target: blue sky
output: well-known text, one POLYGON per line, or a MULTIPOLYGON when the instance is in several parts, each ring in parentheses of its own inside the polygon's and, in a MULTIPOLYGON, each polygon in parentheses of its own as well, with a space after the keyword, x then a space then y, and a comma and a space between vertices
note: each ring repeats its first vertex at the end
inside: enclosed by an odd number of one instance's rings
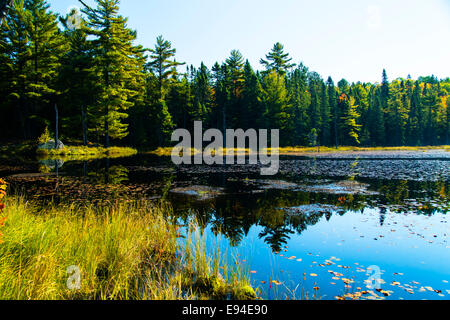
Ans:
MULTIPOLYGON (((138 31, 138 42, 146 47, 153 47, 157 36, 161 35, 172 43, 177 50, 177 60, 198 66, 202 60, 209 67, 216 61, 221 62, 227 58, 232 49, 238 49, 252 64, 255 69, 261 68, 259 61, 272 47, 275 42, 281 42, 297 63, 301 62, 324 77, 332 76, 336 82, 342 78, 353 81, 379 82, 383 67, 387 70, 390 79, 411 75, 414 79, 421 75, 435 75, 442 79, 450 76, 450 0, 308 0, 121 0, 121 14, 129 18, 129 26, 138 31)), ((48 0, 53 11, 65 14, 70 6, 79 5, 77 0, 48 0)), ((93 4, 94 0, 85 0, 89 4, 93 4)))

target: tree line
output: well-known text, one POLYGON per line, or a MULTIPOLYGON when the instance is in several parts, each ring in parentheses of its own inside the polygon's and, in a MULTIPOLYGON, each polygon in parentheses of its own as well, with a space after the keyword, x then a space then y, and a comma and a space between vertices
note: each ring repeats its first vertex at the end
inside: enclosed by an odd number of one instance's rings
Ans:
POLYGON ((70 141, 92 142, 109 146, 111 142, 145 148, 170 145, 171 132, 177 128, 192 129, 194 121, 203 121, 204 128, 280 129, 280 144, 286 146, 302 146, 314 144, 325 146, 392 146, 449 145, 450 78, 438 80, 435 76, 389 80, 384 69, 380 83, 350 83, 344 79, 335 84, 331 77, 325 79, 301 63, 297 65, 279 42, 260 61, 263 71, 255 70, 238 50, 233 50, 225 61, 209 67, 202 63, 197 67, 176 61, 176 49, 160 35, 151 49, 136 44, 136 32, 128 27, 126 18, 119 14, 119 0, 96 0, 96 8, 83 5, 81 15, 76 9, 64 16, 56 15, 45 0, 15 0, 0 30, 0 110, 2 139, 36 139, 46 128, 55 131, 55 107, 60 117, 60 135, 70 141))

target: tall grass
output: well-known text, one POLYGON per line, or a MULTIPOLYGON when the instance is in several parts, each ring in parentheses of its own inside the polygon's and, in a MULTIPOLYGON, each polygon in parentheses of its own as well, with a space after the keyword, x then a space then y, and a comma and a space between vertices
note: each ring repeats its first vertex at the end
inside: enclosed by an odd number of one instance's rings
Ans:
POLYGON ((155 299, 244 298, 256 298, 251 294, 240 296, 236 293, 246 292, 249 283, 240 279, 233 283, 229 282, 227 277, 220 281, 220 286, 201 286, 198 279, 208 279, 209 283, 220 279, 219 273, 214 273, 217 269, 199 241, 196 245, 200 250, 192 251, 184 249, 193 245, 190 241, 183 247, 177 239, 179 235, 177 226, 166 219, 169 209, 164 206, 156 206, 149 203, 119 204, 108 207, 89 207, 79 208, 74 205, 41 207, 25 201, 24 197, 16 196, 7 199, 4 214, 8 218, 3 229, 4 243, 0 244, 0 299, 39 300, 84 299, 122 299, 126 300, 155 299), (80 279, 79 288, 70 285, 74 279, 80 279), (188 264, 187 261, 197 261, 188 264))
POLYGON ((199 225, 195 220, 190 222, 188 229, 186 241, 184 241, 186 257, 185 264, 186 272, 190 275, 185 279, 190 279, 191 283, 187 286, 195 289, 194 293, 199 294, 198 299, 207 299, 210 297, 217 299, 229 298, 242 300, 255 299, 258 294, 251 285, 249 272, 240 262, 238 259, 228 256, 227 252, 222 252, 220 241, 220 237, 216 238, 213 251, 207 249, 206 244, 207 240, 205 235, 200 233, 199 225))

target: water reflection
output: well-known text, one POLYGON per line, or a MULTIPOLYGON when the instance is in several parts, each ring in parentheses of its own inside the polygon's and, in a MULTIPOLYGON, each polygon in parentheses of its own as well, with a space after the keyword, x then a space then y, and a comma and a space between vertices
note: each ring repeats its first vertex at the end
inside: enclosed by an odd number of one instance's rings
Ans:
MULTIPOLYGON (((209 227, 215 235, 224 234, 232 246, 239 246, 246 237, 253 226, 261 227, 259 237, 275 252, 279 252, 294 234, 299 235, 323 219, 330 221, 335 214, 341 216, 350 212, 361 212, 365 209, 375 208, 379 209, 379 225, 384 226, 387 212, 433 215, 437 212, 447 213, 449 209, 449 181, 430 182, 357 179, 357 171, 353 171, 347 180, 335 180, 324 177, 309 178, 277 176, 275 180, 261 180, 261 176, 254 176, 244 173, 229 174, 224 172, 204 174, 177 171, 165 161, 158 158, 144 157, 140 156, 136 159, 104 159, 96 161, 82 161, 65 163, 61 160, 42 160, 38 162, 39 171, 45 175, 23 175, 13 176, 9 179, 16 190, 26 190, 26 195, 39 200, 46 201, 90 203, 152 199, 168 202, 173 206, 175 217, 184 223, 194 215, 204 230, 209 227), (334 210, 325 210, 307 213, 293 214, 288 209, 316 204, 332 206, 334 210), (189 189, 195 186, 207 186, 196 191, 207 193, 209 188, 214 188, 215 192, 209 196, 195 197, 189 189), (171 192, 176 188, 188 191, 184 194, 171 192)), ((351 167, 356 168, 359 163, 357 159, 351 167)))
MULTIPOLYGON (((411 276, 409 280, 412 287, 417 280, 434 281, 433 288, 441 283, 448 268, 448 259, 443 258, 448 252, 446 215, 450 208, 450 180, 434 181, 394 180, 361 178, 360 169, 369 165, 367 160, 358 159, 352 162, 346 178, 337 178, 330 175, 300 175, 295 171, 265 180, 245 168, 230 170, 200 166, 175 168, 168 159, 141 155, 125 159, 108 159, 68 162, 49 160, 31 163, 0 165, 0 175, 8 177, 12 191, 18 191, 39 202, 73 203, 82 206, 89 204, 107 204, 118 201, 133 201, 141 199, 164 202, 173 207, 173 216, 169 218, 184 225, 195 216, 200 225, 202 234, 225 237, 230 248, 242 250, 255 244, 256 253, 250 255, 243 251, 242 256, 253 256, 252 270, 259 270, 253 279, 268 284, 262 288, 263 297, 273 297, 272 272, 277 281, 283 281, 281 272, 288 270, 289 278, 284 284, 292 283, 294 289, 303 279, 303 274, 317 273, 320 278, 314 278, 309 285, 323 288, 330 299, 344 292, 335 285, 328 285, 329 268, 350 278, 366 265, 380 264, 384 269, 399 273, 398 267, 405 265, 411 276), (346 267, 356 262, 360 269, 349 274, 337 265, 329 266, 327 261, 338 254, 341 259, 347 259, 346 267), (287 253, 302 258, 290 260, 282 255, 287 253), (316 268, 326 266, 321 274, 316 268)), ((333 169, 333 162, 316 160, 313 165, 319 170, 326 164, 333 169)), ((298 169, 305 164, 299 160, 287 160, 292 168, 298 169)), ((360 274, 360 287, 364 286, 364 274, 360 274)), ((386 282, 399 281, 386 275, 386 282)), ((399 292, 394 298, 403 298, 399 292)))

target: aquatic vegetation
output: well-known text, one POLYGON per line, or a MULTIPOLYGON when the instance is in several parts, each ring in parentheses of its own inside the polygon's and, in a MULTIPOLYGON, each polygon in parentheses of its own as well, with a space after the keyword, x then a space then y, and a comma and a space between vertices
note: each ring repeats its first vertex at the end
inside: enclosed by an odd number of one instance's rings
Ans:
POLYGON ((205 186, 188 186, 190 187, 185 187, 175 188, 170 191, 172 193, 181 195, 192 196, 196 198, 198 200, 207 200, 212 199, 220 195, 224 194, 224 192, 223 188, 216 188, 205 186))
MULTIPOLYGON (((41 207, 18 196, 7 198, 5 213, 8 217, 8 221, 5 225, 5 232, 8 236, 0 247, 0 299, 40 300, 45 299, 124 299, 128 300, 141 299, 195 299, 214 296, 219 297, 216 291, 220 288, 230 287, 232 278, 233 290, 223 298, 236 299, 239 290, 247 290, 248 281, 244 282, 233 271, 231 276, 223 276, 224 281, 209 273, 213 268, 204 251, 186 252, 177 240, 180 236, 178 226, 169 222, 166 218, 170 211, 169 207, 163 204, 157 205, 145 202, 120 203, 110 206, 89 206, 85 207, 73 204, 41 207), (214 284, 214 290, 198 285, 199 279, 205 279, 214 284), (185 261, 196 261, 195 265, 186 266, 185 261)), ((201 249, 201 241, 197 246, 201 249)))

